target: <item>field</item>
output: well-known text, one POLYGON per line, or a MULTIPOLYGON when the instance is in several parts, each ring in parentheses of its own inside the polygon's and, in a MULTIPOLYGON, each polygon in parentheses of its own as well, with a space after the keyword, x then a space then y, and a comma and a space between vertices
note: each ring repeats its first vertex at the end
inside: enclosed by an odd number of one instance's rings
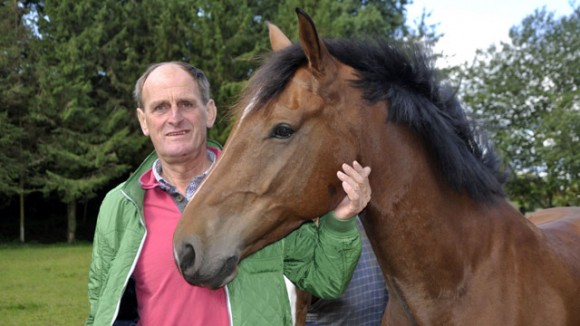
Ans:
POLYGON ((91 255, 91 244, 66 245, 0 245, 0 325, 4 326, 37 325, 47 326, 58 325, 83 325, 88 314, 89 308, 87 293, 87 278, 91 255))

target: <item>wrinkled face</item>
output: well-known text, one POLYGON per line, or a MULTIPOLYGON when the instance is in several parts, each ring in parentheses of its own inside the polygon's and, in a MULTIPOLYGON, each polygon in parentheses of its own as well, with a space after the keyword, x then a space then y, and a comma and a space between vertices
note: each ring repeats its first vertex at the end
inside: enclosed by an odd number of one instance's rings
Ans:
POLYGON ((207 128, 212 127, 216 114, 216 109, 212 99, 206 105, 202 99, 197 83, 190 74, 177 65, 167 64, 159 67, 151 72, 143 86, 143 99, 144 107, 137 110, 140 125, 144 134, 150 138, 162 162, 180 162, 189 160, 192 155, 197 155, 205 150, 207 128))

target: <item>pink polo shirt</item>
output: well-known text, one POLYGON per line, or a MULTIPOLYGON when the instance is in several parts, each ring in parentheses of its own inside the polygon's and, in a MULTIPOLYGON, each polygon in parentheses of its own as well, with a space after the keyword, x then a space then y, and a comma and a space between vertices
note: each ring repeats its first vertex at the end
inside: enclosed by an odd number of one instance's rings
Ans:
POLYGON ((216 326, 229 325, 229 319, 225 289, 211 290, 203 287, 193 286, 186 282, 180 274, 173 259, 173 233, 181 216, 179 209, 169 194, 158 187, 158 183, 151 169, 141 177, 142 187, 146 190, 144 204, 144 216, 147 229, 147 235, 134 272, 138 305, 138 310, 140 318, 138 325, 153 326, 161 325, 216 326))

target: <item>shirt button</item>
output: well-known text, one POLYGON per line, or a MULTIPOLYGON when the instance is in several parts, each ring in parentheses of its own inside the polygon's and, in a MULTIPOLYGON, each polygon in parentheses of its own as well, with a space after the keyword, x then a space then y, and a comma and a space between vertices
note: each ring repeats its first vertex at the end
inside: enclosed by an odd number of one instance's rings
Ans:
POLYGON ((184 197, 181 195, 177 195, 176 198, 177 201, 180 202, 184 200, 184 197))

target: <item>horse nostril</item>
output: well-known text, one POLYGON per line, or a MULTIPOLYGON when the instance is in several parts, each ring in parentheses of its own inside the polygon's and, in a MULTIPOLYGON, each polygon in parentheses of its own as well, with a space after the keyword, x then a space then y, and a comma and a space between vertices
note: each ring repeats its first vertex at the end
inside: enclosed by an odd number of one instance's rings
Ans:
POLYGON ((231 256, 225 261, 223 269, 229 274, 231 274, 234 269, 235 271, 236 266, 238 262, 238 256, 231 256))
POLYGON ((183 272, 193 265, 196 257, 194 248, 191 244, 187 243, 183 246, 183 247, 181 256, 179 262, 179 266, 182 272, 183 272))

